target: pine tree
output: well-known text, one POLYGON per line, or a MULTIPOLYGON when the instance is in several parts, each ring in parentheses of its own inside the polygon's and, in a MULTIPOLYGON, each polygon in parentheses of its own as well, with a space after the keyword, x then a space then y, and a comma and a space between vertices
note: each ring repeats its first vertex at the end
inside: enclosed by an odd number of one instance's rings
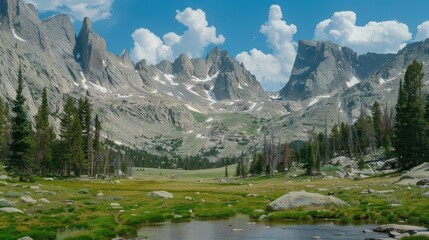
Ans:
POLYGON ((380 104, 376 101, 375 101, 372 107, 372 120, 373 124, 374 132, 376 143, 376 147, 381 147, 383 143, 384 134, 383 130, 382 121, 382 116, 380 108, 380 104))
POLYGON ((13 102, 13 106, 12 110, 14 114, 14 116, 12 120, 11 133, 10 154, 8 158, 6 169, 9 173, 13 177, 19 176, 19 180, 21 181, 31 173, 32 146, 31 141, 31 133, 32 135, 31 125, 27 118, 27 115, 24 109, 25 99, 23 95, 23 81, 22 70, 20 66, 18 73, 18 87, 16 93, 16 97, 13 102))
POLYGON ((63 112, 60 117, 60 138, 62 154, 62 171, 64 175, 70 176, 72 169, 75 174, 82 174, 84 167, 84 157, 82 149, 82 129, 78 112, 74 105, 73 100, 69 95, 64 106, 63 112))
POLYGON ((96 176, 98 175, 101 161, 101 154, 100 149, 101 151, 100 144, 100 137, 101 125, 101 121, 99 120, 98 113, 95 117, 95 129, 94 138, 93 147, 95 154, 95 163, 94 176, 96 176))
POLYGON ((53 143, 56 137, 52 127, 49 122, 49 112, 47 96, 47 91, 44 87, 42 95, 42 103, 38 110, 38 112, 35 117, 36 132, 35 135, 36 145, 35 158, 38 171, 43 175, 52 170, 53 166, 52 159, 52 155, 53 143))
POLYGON ((241 161, 240 159, 237 163, 236 172, 236 176, 239 177, 241 176, 241 161))
POLYGON ((407 169, 427 161, 426 150, 426 143, 425 134, 426 124, 424 120, 424 102, 422 96, 422 80, 424 75, 423 70, 423 64, 416 61, 413 61, 407 68, 404 78, 403 85, 401 81, 396 108, 396 120, 394 142, 395 154, 398 158, 403 169, 407 169))
POLYGON ((78 107, 78 111, 82 132, 82 148, 84 155, 85 162, 88 164, 88 175, 92 176, 93 172, 94 172, 93 168, 94 168, 94 161, 92 149, 91 144, 92 146, 91 125, 92 106, 89 100, 88 96, 84 96, 86 97, 84 99, 80 98, 79 100, 78 107))

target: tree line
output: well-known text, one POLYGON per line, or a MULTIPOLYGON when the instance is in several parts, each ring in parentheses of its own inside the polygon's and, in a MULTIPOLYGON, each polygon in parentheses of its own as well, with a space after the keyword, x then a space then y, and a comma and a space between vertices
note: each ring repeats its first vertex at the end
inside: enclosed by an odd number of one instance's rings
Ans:
POLYGON ((96 115, 92 126, 92 107, 88 97, 80 98, 77 103, 69 96, 64 104, 63 111, 60 116, 60 123, 59 132, 57 136, 49 120, 50 116, 47 89, 43 88, 42 101, 34 118, 34 130, 25 110, 25 98, 23 94, 23 77, 21 66, 18 71, 18 87, 16 91, 16 97, 13 101, 11 108, 0 100, 0 159, 6 165, 5 170, 13 177, 19 177, 20 182, 33 176, 46 176, 50 175, 67 176, 87 174, 89 176, 96 176, 102 171, 102 148, 100 140, 101 123, 96 115))
POLYGON ((429 162, 429 96, 422 91, 424 74, 422 62, 413 61, 407 68, 404 78, 400 83, 397 103, 394 111, 388 108, 386 103, 383 109, 379 102, 375 101, 371 107, 371 114, 367 113, 362 106, 359 116, 354 123, 337 123, 330 130, 329 136, 326 121, 324 132, 316 132, 314 129, 308 132, 308 139, 303 142, 297 141, 290 143, 274 143, 273 136, 268 142, 266 137, 262 151, 256 151, 248 162, 249 173, 253 175, 260 175, 264 173, 268 177, 272 176, 274 168, 281 173, 291 168, 293 162, 302 163, 308 175, 319 174, 321 166, 327 164, 329 160, 337 156, 347 156, 359 162, 359 166, 363 167, 363 157, 381 148, 384 152, 384 158, 396 157, 399 161, 402 169, 408 169, 424 162, 429 162))

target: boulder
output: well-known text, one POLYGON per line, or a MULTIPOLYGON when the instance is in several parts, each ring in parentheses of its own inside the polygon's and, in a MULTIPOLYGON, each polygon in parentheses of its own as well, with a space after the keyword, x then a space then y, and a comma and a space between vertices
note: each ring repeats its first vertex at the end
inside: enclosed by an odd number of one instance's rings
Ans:
POLYGON ((10 180, 10 177, 5 175, 0 175, 0 180, 10 180))
POLYGON ((429 191, 422 194, 423 197, 428 197, 429 199, 429 191))
POLYGON ((404 174, 403 173, 403 177, 414 178, 420 179, 429 178, 429 162, 426 162, 409 170, 409 171, 404 174))
POLYGON ((16 203, 15 205, 15 202, 7 200, 8 199, 0 198, 0 207, 15 207, 16 203))
POLYGON ((385 224, 387 225, 381 225, 375 228, 374 231, 379 232, 384 232, 389 233, 393 231, 400 233, 406 233, 406 232, 410 233, 425 231, 429 230, 428 229, 423 227, 408 225, 389 224, 385 224))
POLYGON ((173 194, 170 193, 166 191, 153 191, 149 193, 148 192, 148 197, 155 198, 174 198, 173 194))
POLYGON ((326 196, 321 194, 304 192, 289 192, 270 203, 267 207, 275 211, 280 210, 288 209, 297 207, 316 206, 332 205, 343 206, 348 206, 350 205, 343 201, 342 200, 332 196, 326 196))
POLYGON ((50 201, 49 200, 45 198, 42 198, 38 200, 41 202, 46 203, 50 203, 50 201))
POLYGON ((348 165, 352 163, 352 160, 349 158, 344 156, 341 156, 337 157, 331 160, 331 163, 335 165, 337 165, 337 164, 341 166, 343 166, 348 165))
POLYGON ((31 203, 32 204, 37 203, 37 200, 34 199, 30 196, 23 196, 22 195, 21 200, 27 203, 31 203))
POLYGON ((395 158, 391 159, 389 159, 384 162, 383 165, 377 170, 388 170, 397 169, 401 166, 400 165, 399 161, 395 158))
POLYGON ((32 240, 34 239, 28 236, 23 237, 16 240, 32 240))
POLYGON ((420 180, 416 183, 416 185, 421 186, 429 185, 429 176, 428 178, 424 178, 420 180))
POLYGON ((10 207, 2 207, 4 208, 0 208, 0 212, 13 213, 23 213, 21 214, 25 213, 21 210, 16 208, 10 207))

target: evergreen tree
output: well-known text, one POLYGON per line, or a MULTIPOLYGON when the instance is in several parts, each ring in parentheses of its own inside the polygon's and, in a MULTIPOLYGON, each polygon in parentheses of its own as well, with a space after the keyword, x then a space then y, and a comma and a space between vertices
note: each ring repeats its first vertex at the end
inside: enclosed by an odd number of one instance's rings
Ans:
POLYGON ((19 180, 21 181, 31 173, 32 146, 31 141, 31 133, 32 135, 31 125, 27 118, 27 115, 24 109, 25 99, 23 95, 23 81, 22 70, 20 66, 18 73, 18 88, 16 92, 16 97, 13 102, 13 106, 12 110, 14 114, 14 116, 12 120, 11 133, 10 154, 8 158, 6 169, 10 175, 14 177, 19 176, 19 180))
POLYGON ((424 75, 423 70, 423 64, 416 61, 413 61, 407 68, 404 78, 403 85, 401 81, 396 108, 396 120, 394 142, 395 154, 398 158, 403 169, 407 169, 420 164, 423 162, 428 160, 426 154, 426 143, 425 134, 426 124, 424 120, 424 104, 422 96, 422 80, 424 75))
POLYGON ((10 153, 9 148, 11 141, 11 121, 10 110, 9 106, 5 104, 3 107, 3 128, 1 133, 2 137, 2 142, 0 146, 0 162, 6 163, 8 157, 10 153))
POLYGON ((225 178, 229 179, 228 178, 229 176, 228 173, 228 160, 226 160, 225 165, 225 178))
POLYGON ((101 121, 99 120, 98 113, 95 117, 95 129, 94 138, 93 147, 95 154, 95 165, 94 174, 92 175, 96 176, 98 175, 101 161, 101 156, 100 149, 101 151, 100 144, 100 137, 101 125, 101 121))
POLYGON ((52 127, 49 122, 49 112, 47 96, 46 88, 44 88, 42 95, 42 103, 38 110, 38 112, 35 117, 36 132, 35 135, 36 145, 35 158, 37 166, 38 172, 43 175, 52 170, 53 165, 52 160, 52 153, 53 143, 55 140, 55 134, 52 127))
POLYGON ((382 116, 380 108, 380 104, 376 101, 375 101, 372 107, 372 120, 373 124, 374 132, 376 143, 376 147, 381 147, 383 143, 384 135, 382 123, 382 116))
POLYGON ((92 106, 87 95, 86 95, 84 99, 80 98, 79 100, 78 107, 78 111, 82 132, 82 148, 84 155, 85 162, 89 163, 88 164, 88 175, 92 176, 94 165, 94 161, 92 147, 91 124, 92 106))
POLYGON ((237 163, 236 172, 236 176, 239 177, 241 176, 241 161, 240 159, 237 163))
POLYGON ((62 156, 62 171, 64 175, 70 176, 72 169, 75 174, 82 174, 84 167, 84 155, 82 149, 82 129, 78 112, 74 105, 73 100, 69 95, 64 106, 63 112, 60 117, 60 137, 62 156))

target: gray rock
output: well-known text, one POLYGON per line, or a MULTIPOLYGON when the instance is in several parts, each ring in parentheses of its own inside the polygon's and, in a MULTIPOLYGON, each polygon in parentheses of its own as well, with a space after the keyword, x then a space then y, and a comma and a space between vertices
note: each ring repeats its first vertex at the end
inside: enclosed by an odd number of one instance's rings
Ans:
POLYGON ((50 201, 48 199, 44 198, 40 198, 39 201, 45 203, 50 203, 50 201))
POLYGON ((26 203, 30 203, 32 204, 37 203, 37 200, 34 199, 30 196, 23 196, 22 195, 21 200, 26 203))
POLYGON ((32 240, 34 239, 28 236, 23 237, 16 240, 32 240))
POLYGON ((148 193, 148 197, 155 198, 174 198, 173 194, 170 193, 166 191, 155 191, 148 193))
POLYGON ((422 196, 427 197, 429 197, 429 191, 424 193, 423 192, 422 196))
POLYGON ((299 192, 290 192, 275 200, 268 205, 269 208, 275 211, 305 206, 320 206, 329 205, 346 206, 350 206, 347 203, 335 197, 331 196, 327 196, 320 194, 315 193, 299 192))
POLYGON ((399 233, 412 232, 426 231, 428 230, 427 228, 409 225, 408 225, 389 224, 385 225, 381 225, 375 228, 374 231, 379 232, 386 232, 386 233, 390 232, 395 231, 399 233))
POLYGON ((0 207, 15 207, 16 203, 15 205, 15 202, 7 200, 8 199, 0 198, 0 207))
POLYGON ((6 175, 0 175, 0 180, 10 180, 10 177, 6 175))
POLYGON ((419 180, 416 184, 416 185, 421 186, 429 185, 429 176, 428 178, 424 178, 419 180))
POLYGON ((1 209, 0 207, 0 212, 13 213, 23 213, 21 214, 25 213, 21 210, 16 208, 10 207, 2 207, 1 209))

